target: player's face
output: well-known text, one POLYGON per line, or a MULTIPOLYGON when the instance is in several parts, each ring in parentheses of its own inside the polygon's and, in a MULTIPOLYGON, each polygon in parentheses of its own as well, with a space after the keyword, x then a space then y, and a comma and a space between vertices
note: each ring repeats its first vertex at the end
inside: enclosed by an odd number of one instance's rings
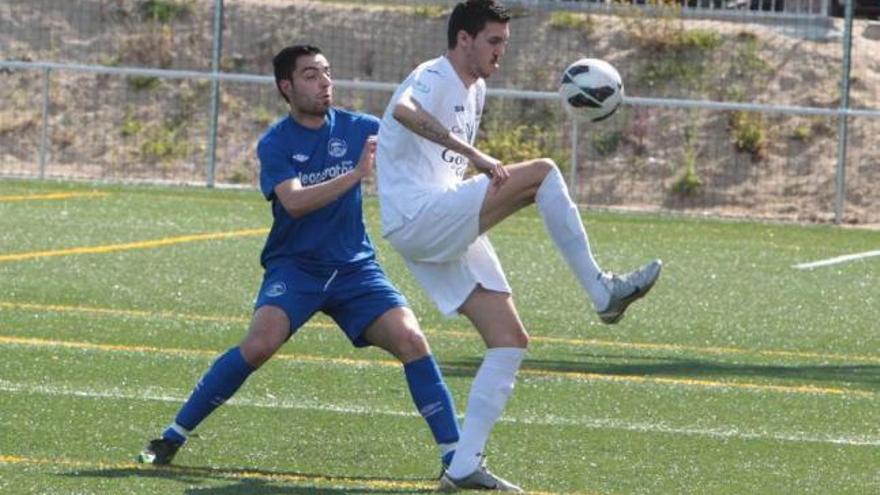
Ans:
POLYGON ((506 51, 510 36, 509 23, 488 21, 485 26, 469 43, 467 52, 472 71, 478 77, 487 78, 500 68, 500 62, 506 51))
POLYGON ((288 95, 291 107, 296 113, 315 116, 324 116, 328 109, 332 105, 333 87, 329 63, 322 53, 313 55, 305 55, 298 58, 291 79, 291 90, 288 95))

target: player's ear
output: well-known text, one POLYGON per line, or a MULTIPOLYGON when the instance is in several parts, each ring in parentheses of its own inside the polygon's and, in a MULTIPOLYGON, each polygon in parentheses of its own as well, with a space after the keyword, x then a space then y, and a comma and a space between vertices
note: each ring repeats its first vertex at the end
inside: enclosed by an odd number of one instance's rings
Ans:
POLYGON ((279 81, 279 86, 284 95, 288 98, 288 100, 292 98, 293 94, 293 87, 292 80, 288 79, 283 79, 279 81))
POLYGON ((456 47, 461 47, 465 48, 469 46, 471 42, 471 37, 467 31, 462 29, 457 32, 457 42, 456 47))

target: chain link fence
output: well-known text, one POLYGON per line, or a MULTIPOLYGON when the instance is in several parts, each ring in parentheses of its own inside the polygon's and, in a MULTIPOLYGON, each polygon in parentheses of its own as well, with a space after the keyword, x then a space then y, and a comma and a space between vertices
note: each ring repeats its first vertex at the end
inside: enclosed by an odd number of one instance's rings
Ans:
MULTIPOLYGON (((490 92, 478 144, 505 161, 550 155, 563 167, 580 202, 593 206, 700 212, 809 221, 880 223, 880 195, 873 186, 880 171, 880 150, 877 143, 880 94, 880 28, 869 19, 855 18, 850 31, 831 0, 633 2, 530 1, 507 1, 514 13, 511 44, 501 70, 488 81, 490 92), (576 125, 566 119, 554 94, 562 68, 583 55, 607 59, 621 71, 629 97, 619 116, 596 125, 576 125), (851 67, 848 93, 841 90, 848 63, 851 67), (841 106, 853 108, 844 122, 841 106)), ((405 1, 171 0, 3 0, 0 11, 0 176, 95 180, 256 185, 258 169, 253 148, 262 130, 286 111, 272 83, 271 57, 284 45, 307 42, 322 47, 333 67, 339 105, 380 115, 395 85, 416 65, 445 51, 445 18, 454 2, 405 1)))

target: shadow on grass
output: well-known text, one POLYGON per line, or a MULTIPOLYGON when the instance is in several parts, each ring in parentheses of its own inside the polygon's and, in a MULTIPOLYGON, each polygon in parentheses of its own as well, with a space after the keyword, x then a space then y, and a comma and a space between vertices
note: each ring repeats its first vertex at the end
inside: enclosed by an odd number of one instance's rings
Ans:
POLYGON ((171 466, 118 467, 102 469, 79 470, 60 475, 74 478, 87 477, 115 479, 120 478, 150 478, 176 481, 190 485, 181 493, 204 495, 231 495, 235 494, 266 495, 274 494, 283 495, 316 494, 320 495, 359 494, 433 493, 432 480, 412 478, 388 478, 364 476, 346 476, 253 469, 188 466, 171 466), (191 486, 205 483, 212 480, 217 482, 230 481, 226 486, 191 486), (316 483, 347 485, 352 486, 315 486, 316 483))
MULTIPOLYGON (((829 365, 824 364, 808 365, 741 364, 700 359, 650 356, 636 356, 601 354, 576 354, 577 359, 561 360, 527 359, 522 366, 521 370, 624 376, 659 377, 684 379, 755 378, 790 381, 794 385, 834 384, 844 386, 848 384, 861 384, 880 390, 880 365, 849 364, 829 365)), ((443 362, 441 367, 445 376, 473 377, 481 361, 481 357, 461 360, 443 362)))

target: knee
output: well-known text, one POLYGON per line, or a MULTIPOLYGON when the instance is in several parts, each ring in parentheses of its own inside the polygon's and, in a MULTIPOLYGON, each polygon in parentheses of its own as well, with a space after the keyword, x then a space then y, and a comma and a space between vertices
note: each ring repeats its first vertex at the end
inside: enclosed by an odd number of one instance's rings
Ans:
POLYGON ((498 347, 512 347, 516 348, 527 349, 528 347, 530 337, 524 329, 518 328, 516 331, 510 332, 497 333, 489 338, 484 337, 484 340, 487 346, 491 348, 498 347))
POLYGON ((547 157, 535 160, 535 166, 542 172, 541 175, 543 177, 551 173, 558 172, 559 170, 558 166, 555 161, 551 158, 545 158, 547 157))
POLYGON ((527 350, 530 338, 528 334, 525 330, 521 330, 514 335, 514 347, 522 348, 527 350))
POLYGON ((560 175, 559 169, 555 161, 550 158, 540 158, 531 162, 531 178, 528 191, 530 195, 530 199, 534 200, 537 194, 537 192, 548 176, 555 174, 560 175))
POLYGON ((403 363, 407 363, 425 356, 430 353, 428 342, 424 335, 419 329, 407 327, 398 332, 395 339, 395 349, 394 353, 403 363))
POLYGON ((256 369, 269 360, 285 341, 285 337, 279 333, 257 332, 251 332, 240 344, 242 355, 247 362, 256 369))

